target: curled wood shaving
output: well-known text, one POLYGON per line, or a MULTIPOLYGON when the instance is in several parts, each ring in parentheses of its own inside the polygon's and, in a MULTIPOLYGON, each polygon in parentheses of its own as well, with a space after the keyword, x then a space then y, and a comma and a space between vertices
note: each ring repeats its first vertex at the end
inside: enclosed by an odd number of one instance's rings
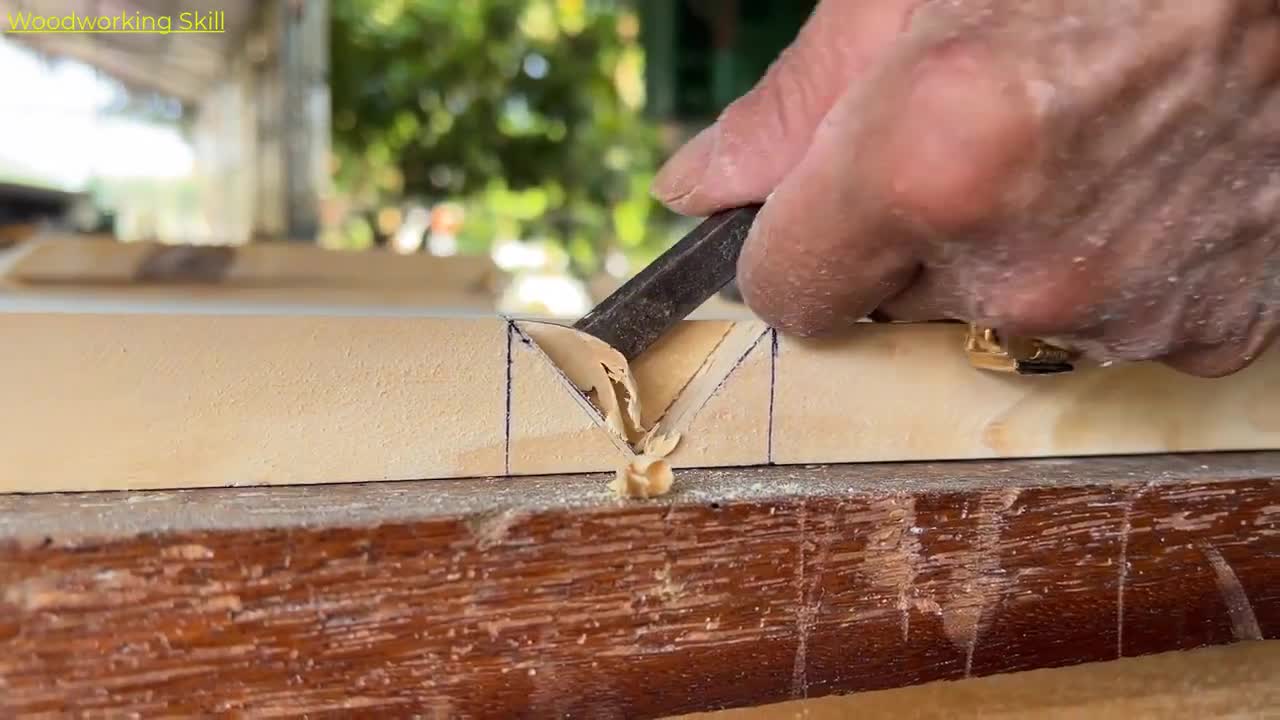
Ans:
POLYGON ((527 331, 562 372, 599 410, 609 430, 628 444, 637 454, 618 470, 609 487, 621 498, 649 498, 661 496, 669 492, 674 481, 674 474, 666 457, 675 450, 680 440, 679 433, 659 433, 657 426, 645 433, 641 425, 640 396, 626 360, 620 353, 599 339, 567 327, 550 324, 534 323, 527 326, 527 331))
POLYGON ((662 496, 669 492, 674 482, 674 473, 665 458, 672 452, 679 443, 680 437, 677 432, 664 435, 651 435, 644 441, 641 454, 631 460, 618 471, 610 487, 619 497, 629 499, 645 499, 662 496))
POLYGON ((629 444, 641 426, 640 397, 626 360, 621 354, 606 343, 594 337, 567 327, 539 323, 530 325, 527 329, 543 350, 566 376, 600 411, 609 430, 629 444))

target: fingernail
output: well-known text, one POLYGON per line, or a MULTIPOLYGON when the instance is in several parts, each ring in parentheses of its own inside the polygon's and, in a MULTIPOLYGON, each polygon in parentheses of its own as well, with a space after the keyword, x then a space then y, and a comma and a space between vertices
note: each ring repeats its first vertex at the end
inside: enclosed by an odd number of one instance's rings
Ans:
POLYGON ((718 125, 713 125, 700 132, 666 162, 654 179, 652 190, 655 197, 665 203, 676 203, 693 193, 698 187, 711 161, 717 143, 718 125))

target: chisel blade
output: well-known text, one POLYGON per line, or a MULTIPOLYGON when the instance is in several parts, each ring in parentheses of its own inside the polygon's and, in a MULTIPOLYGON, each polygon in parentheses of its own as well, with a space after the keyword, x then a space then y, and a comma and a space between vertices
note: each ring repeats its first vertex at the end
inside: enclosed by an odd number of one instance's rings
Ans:
POLYGON ((760 208, 754 205, 724 211, 712 215, 578 321, 573 327, 607 343, 629 360, 634 360, 671 328, 712 297, 735 277, 738 258, 749 230, 760 208))

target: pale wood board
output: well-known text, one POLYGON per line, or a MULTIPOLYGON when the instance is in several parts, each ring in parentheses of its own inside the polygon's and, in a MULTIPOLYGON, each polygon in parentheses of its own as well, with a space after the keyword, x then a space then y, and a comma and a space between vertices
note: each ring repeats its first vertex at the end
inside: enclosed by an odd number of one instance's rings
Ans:
POLYGON ((1048 720, 1086 719, 1091 720, 1197 720, 1215 718, 1272 718, 1280 716, 1280 641, 1261 641, 1061 668, 1040 670, 850 695, 789 702, 768 706, 678 716, 683 720, 957 720, 969 719, 1002 720, 1033 718, 1048 720))
MULTIPOLYGON (((631 444, 610 430, 597 409, 551 359, 564 348, 540 347, 506 318, 176 314, 0 313, 0 398, 0 491, 21 492, 306 483, 614 471, 634 458, 631 444)), ((675 468, 781 464, 1087 455, 1280 448, 1280 353, 1269 353, 1244 372, 1219 380, 1195 380, 1154 364, 1088 369, 1060 377, 1009 377, 976 370, 962 356, 963 325, 863 325, 837 343, 785 339, 758 322, 689 321, 662 347, 636 364, 641 408, 665 408, 656 429, 683 437, 668 459, 675 468)))
POLYGON ((1195 379, 1156 363, 1081 368, 1078 372, 1058 376, 1026 377, 975 371, 958 350, 962 342, 963 326, 928 324, 912 326, 863 325, 853 337, 836 342, 781 340, 777 359, 772 461, 780 463, 833 462, 856 460, 948 459, 1278 448, 1280 441, 1280 352, 1272 351, 1244 371, 1224 379, 1195 379))
POLYGON ((4 397, 0 437, 0 489, 11 491, 72 490, 387 480, 429 475, 450 476, 493 475, 504 471, 505 357, 506 322, 364 317, 354 323, 319 317, 50 315, 0 315, 5 348, 0 354, 0 397, 4 397))

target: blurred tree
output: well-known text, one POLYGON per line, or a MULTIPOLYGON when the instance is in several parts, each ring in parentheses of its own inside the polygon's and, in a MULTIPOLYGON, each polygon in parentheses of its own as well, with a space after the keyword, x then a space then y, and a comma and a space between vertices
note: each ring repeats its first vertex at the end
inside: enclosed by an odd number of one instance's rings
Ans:
POLYGON ((332 73, 333 131, 337 184, 357 208, 368 209, 409 197, 431 204, 447 200, 461 202, 467 214, 458 242, 462 251, 480 251, 500 239, 551 240, 566 252, 570 270, 583 278, 599 270, 609 250, 620 250, 635 264, 645 263, 671 240, 671 217, 648 197, 648 188, 659 157, 657 131, 642 116, 644 97, 643 53, 639 43, 639 22, 628 4, 597 0, 352 0, 333 4, 332 73))

